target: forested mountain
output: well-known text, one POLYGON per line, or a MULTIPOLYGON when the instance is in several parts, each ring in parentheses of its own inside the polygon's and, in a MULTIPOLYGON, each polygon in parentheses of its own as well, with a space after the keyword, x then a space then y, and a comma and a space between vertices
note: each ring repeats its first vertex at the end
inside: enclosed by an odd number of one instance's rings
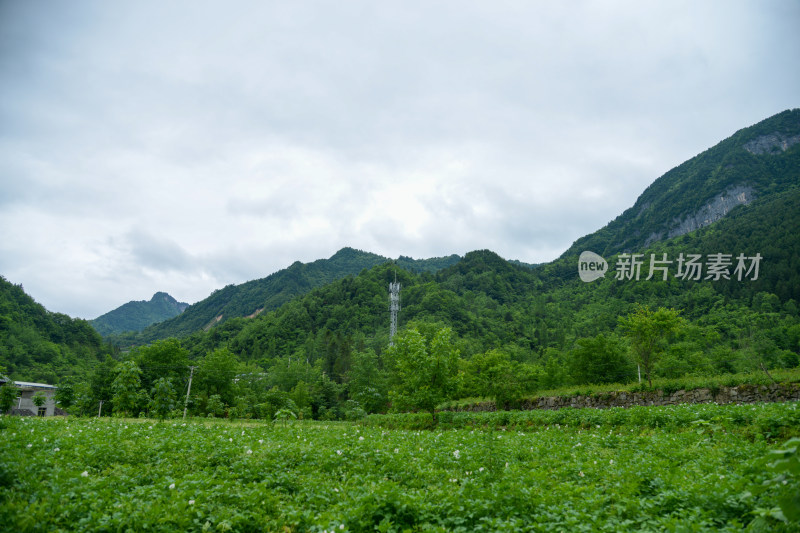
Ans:
POLYGON ((191 409, 195 414, 269 417, 284 406, 316 418, 333 418, 413 404, 414 391, 405 382, 416 366, 425 374, 425 361, 436 359, 430 368, 448 368, 451 375, 436 375, 434 382, 447 384, 429 401, 490 395, 503 405, 511 405, 523 395, 558 386, 635 381, 637 361, 656 377, 702 376, 753 370, 796 367, 800 360, 800 112, 790 110, 742 131, 659 178, 630 209, 606 227, 579 240, 559 260, 533 268, 505 260, 487 249, 422 263, 402 257, 394 262, 376 255, 345 248, 329 259, 307 264, 297 263, 264 279, 222 289, 178 316, 123 340, 139 342, 174 336, 121 354, 122 363, 108 360, 94 369, 79 393, 81 410, 90 413, 99 402, 132 415, 145 408, 147 395, 159 388, 185 386, 191 364, 196 370, 191 409), (636 318, 661 309, 671 321, 669 332, 652 344, 657 356, 645 362, 631 333, 636 318), (588 283, 579 278, 578 254, 588 249, 607 260, 606 274, 588 283), (398 336, 389 344, 388 284, 396 279, 402 285, 398 336), (139 384, 121 394, 120 382, 139 384))
POLYGON ((179 302, 167 293, 157 291, 149 301, 133 301, 126 303, 114 310, 104 314, 89 322, 102 336, 129 331, 141 331, 149 325, 163 321, 181 314, 190 304, 179 302))
POLYGON ((651 243, 682 235, 721 219, 738 206, 747 204, 756 199, 775 195, 797 185, 800 174, 800 109, 795 109, 782 112, 755 125, 741 130, 709 149, 671 170, 656 180, 643 192, 634 205, 602 229, 577 240, 563 255, 572 257, 587 249, 603 255, 626 251, 638 251, 651 243))
POLYGON ((49 312, 24 292, 22 286, 13 284, 0 275, 0 364, 8 375, 17 380, 53 383, 72 375, 86 375, 109 351, 98 334, 86 320, 73 319, 64 314, 49 312))
MULTIPOLYGON (((216 326, 236 317, 252 317, 277 308, 298 296, 306 293, 312 289, 372 267, 392 260, 379 255, 344 247, 331 257, 304 264, 299 261, 265 278, 254 280, 238 285, 229 285, 212 293, 208 298, 187 307, 181 315, 147 327, 143 332, 109 336, 112 342, 123 345, 142 344, 171 337, 181 337, 216 326)), ((457 254, 446 257, 417 260, 402 256, 394 262, 400 267, 413 272, 433 272, 457 262, 460 258, 457 254)))

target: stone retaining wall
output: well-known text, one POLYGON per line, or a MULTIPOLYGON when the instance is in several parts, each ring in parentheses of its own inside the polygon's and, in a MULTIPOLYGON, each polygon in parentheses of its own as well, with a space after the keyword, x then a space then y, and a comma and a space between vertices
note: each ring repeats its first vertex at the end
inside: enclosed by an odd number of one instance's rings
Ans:
MULTIPOLYGON (((746 384, 733 387, 721 387, 717 389, 702 388, 690 390, 679 390, 667 395, 663 391, 633 392, 620 391, 568 397, 542 397, 524 401, 520 407, 523 411, 539 409, 552 410, 568 407, 579 408, 601 408, 664 405, 672 405, 690 403, 709 403, 713 402, 718 404, 737 403, 780 402, 800 400, 800 383, 780 383, 769 385, 750 385, 746 384)), ((487 401, 456 408, 457 411, 496 411, 495 402, 487 401)))

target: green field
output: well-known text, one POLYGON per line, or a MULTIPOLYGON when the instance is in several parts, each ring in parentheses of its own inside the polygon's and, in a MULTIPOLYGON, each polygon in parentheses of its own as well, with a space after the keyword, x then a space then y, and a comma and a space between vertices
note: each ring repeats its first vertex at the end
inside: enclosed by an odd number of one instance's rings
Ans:
POLYGON ((194 420, 50 419, 2 417, 0 426, 0 524, 9 531, 647 531, 797 531, 798 522, 787 522, 778 506, 800 490, 795 474, 781 473, 770 467, 787 439, 800 433, 800 406, 795 403, 735 406, 700 405, 674 407, 544 412, 516 425, 498 426, 499 413, 487 413, 483 419, 450 418, 450 429, 420 430, 388 428, 413 422, 415 416, 373 417, 363 424, 302 422, 279 424, 194 420))

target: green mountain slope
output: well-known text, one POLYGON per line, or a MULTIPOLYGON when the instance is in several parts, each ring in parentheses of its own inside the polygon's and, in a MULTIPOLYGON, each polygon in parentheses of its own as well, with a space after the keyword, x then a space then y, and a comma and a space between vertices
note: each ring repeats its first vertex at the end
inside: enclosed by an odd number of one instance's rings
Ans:
POLYGON ((763 255, 759 279, 683 280, 674 278, 674 270, 668 279, 617 280, 612 273, 593 283, 583 283, 577 277, 577 262, 531 270, 511 263, 488 251, 470 252, 458 263, 431 276, 411 273, 386 264, 319 288, 251 321, 232 321, 221 328, 186 338, 184 344, 197 358, 215 348, 229 348, 240 360, 253 362, 266 369, 285 359, 320 363, 322 370, 335 381, 346 381, 355 352, 371 349, 380 355, 387 347, 389 322, 387 286, 396 274, 402 285, 400 329, 410 324, 437 323, 451 327, 458 336, 462 357, 468 358, 499 348, 516 360, 539 367, 544 385, 570 383, 571 354, 582 339, 592 339, 599 335, 619 339, 618 318, 631 312, 639 305, 677 308, 688 323, 658 371, 662 376, 756 370, 762 362, 771 368, 796 365, 800 344, 800 239, 800 220, 794 206, 800 205, 800 189, 795 188, 765 200, 759 200, 707 228, 651 246, 642 251, 675 258, 681 253, 763 255), (565 282, 552 274, 553 268, 570 268, 572 278, 565 282))
POLYGON ((755 125, 742 130, 668 172, 656 180, 643 192, 634 205, 605 227, 576 241, 562 256, 576 256, 584 250, 590 250, 604 256, 623 251, 637 252, 651 243, 684 234, 719 220, 739 206, 757 199, 780 193, 797 184, 800 173, 800 108, 782 112, 755 125))
MULTIPOLYGON (((558 260, 533 268, 505 260, 487 249, 436 260, 390 259, 346 248, 330 258, 307 264, 297 263, 265 279, 223 288, 179 315, 126 339, 140 343, 169 336, 182 338, 133 349, 123 356, 140 365, 150 382, 168 369, 179 382, 188 378, 189 364, 197 367, 193 410, 201 415, 220 413, 220 400, 236 415, 262 416, 266 405, 291 399, 307 416, 336 418, 360 408, 376 412, 389 406, 389 390, 398 383, 389 346, 388 284, 396 279, 402 285, 399 335, 416 328, 427 338, 446 325, 460 354, 459 375, 448 399, 488 395, 505 398, 566 385, 636 381, 636 366, 619 320, 642 306, 675 308, 685 321, 673 337, 662 342, 663 351, 652 370, 655 377, 709 376, 724 373, 795 367, 800 363, 800 178, 797 163, 800 146, 796 111, 790 111, 746 129, 658 179, 627 212, 606 227, 582 239, 558 260), (609 264, 605 277, 586 283, 578 277, 578 253, 588 249, 601 254, 609 264), (698 279, 678 275, 680 257, 698 256, 702 270, 698 279), (641 273, 637 277, 620 275, 626 251, 641 254, 641 273), (758 276, 751 269, 737 280, 737 256, 752 262, 760 257, 758 276), (711 266, 721 253, 729 262, 724 276, 713 276, 711 266), (648 276, 653 258, 666 261, 667 275, 648 276), (249 384, 220 378, 236 374, 253 378, 249 384), (689 231, 670 235, 675 223, 689 231), (726 204, 729 190, 740 205, 726 204)), ((100 384, 84 391, 87 414, 96 408, 116 361, 107 361, 85 382, 100 384)), ((17 327, 21 320, 13 316, 1 323, 5 330, 17 327)), ((23 367, 15 353, 3 359, 23 367)))
POLYGON ((110 312, 104 314, 97 318, 90 321, 91 325, 103 336, 130 331, 141 331, 151 324, 158 323, 181 314, 189 304, 178 301, 168 294, 163 292, 156 292, 149 301, 131 301, 110 312))
MULTIPOLYGON (((517 360, 537 366, 551 385, 570 382, 571 355, 582 343, 602 335, 621 343, 618 318, 631 312, 639 305, 675 307, 688 322, 658 372, 665 376, 711 373, 795 365, 800 349, 798 306, 800 293, 800 173, 797 166, 800 144, 797 111, 783 113, 745 130, 658 179, 636 203, 641 208, 629 210, 609 226, 582 239, 558 260, 531 270, 507 261, 489 251, 470 252, 459 262, 432 275, 397 270, 398 281, 403 284, 400 324, 439 323, 453 328, 465 359, 499 348, 517 360), (728 210, 714 221, 681 235, 650 240, 646 235, 670 224, 737 182, 753 188, 747 202, 728 210), (677 278, 677 259, 683 254, 698 254, 706 263, 713 254, 729 254, 728 279, 707 279, 707 269, 699 280, 677 278), (608 261, 610 270, 603 278, 588 284, 578 279, 578 249, 600 251, 608 261), (641 253, 644 260, 640 279, 617 279, 615 269, 622 249, 641 253), (737 279, 734 271, 737 256, 761 257, 759 274, 737 279), (647 279, 650 254, 671 260, 667 280, 647 279), (628 239, 624 232, 643 222, 651 224, 628 239), (650 210, 649 218, 661 212, 662 221, 631 214, 650 210), (711 168, 714 161, 718 171, 704 174, 696 168, 711 168), (749 176, 749 182, 737 181, 740 176, 749 176), (662 200, 654 193, 660 191, 668 200, 662 200)), ((234 321, 214 331, 194 335, 184 343, 197 358, 214 348, 226 347, 243 360, 257 363, 266 369, 282 358, 320 363, 328 376, 345 382, 353 353, 369 348, 380 354, 388 344, 387 287, 397 267, 381 264, 359 275, 323 286, 251 321, 234 321)))
POLYGON ((11 378, 15 380, 41 382, 56 384, 61 377, 83 374, 108 352, 100 336, 86 320, 73 319, 64 314, 50 312, 23 291, 22 286, 13 284, 0 275, 0 364, 11 378))
MULTIPOLYGON (((109 336, 111 341, 122 345, 141 344, 171 337, 182 337, 221 324, 232 318, 253 317, 267 311, 275 309, 310 290, 392 260, 382 256, 350 248, 343 248, 328 259, 322 259, 306 264, 298 262, 265 278, 251 281, 238 285, 229 285, 212 293, 209 297, 188 307, 178 316, 150 326, 139 333, 109 336)), ((407 257, 400 257, 396 262, 398 266, 416 272, 431 272, 452 264, 460 259, 456 254, 448 257, 417 260, 407 257)))

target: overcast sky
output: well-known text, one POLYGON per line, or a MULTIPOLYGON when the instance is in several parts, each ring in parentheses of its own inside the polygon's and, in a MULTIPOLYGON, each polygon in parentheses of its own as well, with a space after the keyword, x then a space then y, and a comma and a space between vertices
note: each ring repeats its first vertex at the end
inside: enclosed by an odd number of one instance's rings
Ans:
POLYGON ((800 103, 800 1, 571 2, 433 1, 142 1, 118 2, 1 0, 0 5, 0 273, 52 311, 92 319, 130 300, 146 300, 159 290, 192 304, 225 285, 263 277, 294 262, 327 258, 346 245, 387 256, 434 257, 488 248, 507 258, 535 263, 553 260, 580 237, 602 227, 628 207, 658 176, 743 128, 800 103))

